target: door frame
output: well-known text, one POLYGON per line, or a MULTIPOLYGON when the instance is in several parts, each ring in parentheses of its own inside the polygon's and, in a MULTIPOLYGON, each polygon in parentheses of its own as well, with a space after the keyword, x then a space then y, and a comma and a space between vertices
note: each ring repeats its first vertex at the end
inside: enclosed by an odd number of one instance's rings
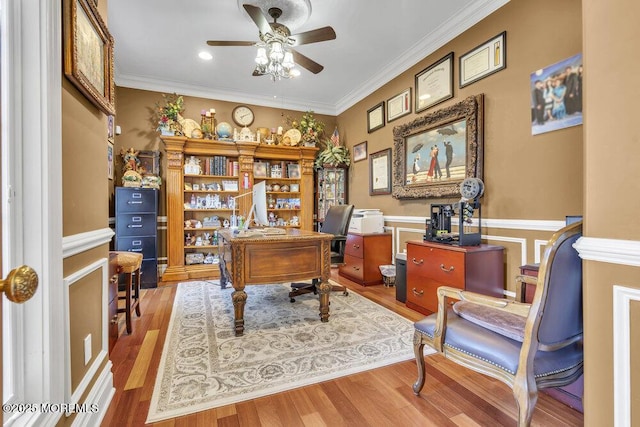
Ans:
MULTIPOLYGON (((21 305, 12 304, 7 306, 14 333, 11 355, 14 365, 13 379, 15 393, 11 396, 3 396, 17 403, 64 403, 64 316, 62 252, 62 53, 61 0, 2 0, 2 60, 3 68, 2 167, 3 240, 3 277, 12 268, 25 263, 35 269, 39 277, 39 289, 31 300, 21 305)), ((64 413, 25 412, 4 420, 6 425, 55 425, 64 413)))

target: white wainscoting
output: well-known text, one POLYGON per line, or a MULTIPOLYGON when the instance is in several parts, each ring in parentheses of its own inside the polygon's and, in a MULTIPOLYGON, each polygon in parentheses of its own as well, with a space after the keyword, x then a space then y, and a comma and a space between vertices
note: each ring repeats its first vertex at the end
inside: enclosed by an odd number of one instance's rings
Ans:
MULTIPOLYGON (((83 403, 89 405, 96 404, 99 411, 92 415, 87 413, 77 421, 82 422, 103 418, 115 390, 113 386, 113 375, 110 368, 112 363, 108 359, 108 327, 109 323, 108 314, 108 258, 101 258, 73 273, 63 279, 65 329, 64 333, 65 373, 64 377, 65 383, 65 403, 77 405, 92 381, 97 375, 101 365, 106 361, 107 365, 96 382, 83 403), (101 317, 102 323, 100 352, 95 356, 89 368, 75 390, 72 390, 71 381, 70 326, 70 310, 69 293, 70 287, 81 279, 98 270, 101 270, 101 278, 100 291, 102 295, 101 304, 103 308, 101 317)), ((84 425, 97 425, 95 424, 80 424, 84 425)))
MULTIPOLYGON (((565 226, 565 221, 525 220, 483 219, 482 226, 487 228, 535 231, 555 231, 565 226)), ((411 225, 419 224, 421 228, 397 226, 384 226, 385 230, 391 232, 393 236, 392 251, 392 260, 395 265, 395 256, 400 240, 400 233, 415 233, 420 240, 425 232, 425 225, 426 217, 408 216, 384 216, 385 223, 397 223, 411 225)), ((527 238, 504 236, 492 234, 484 234, 480 237, 489 242, 508 242, 520 245, 520 262, 522 266, 528 263, 527 238)), ((541 248, 546 245, 547 241, 537 239, 534 241, 535 251, 534 257, 536 263, 540 262, 540 256, 541 248)), ((515 298, 515 292, 505 290, 504 295, 515 298)), ((477 227, 478 224, 477 219, 473 219, 473 225, 477 227)))
POLYGON ((640 290, 616 285, 613 285, 613 332, 613 349, 614 393, 614 426, 619 427, 631 426, 631 404, 632 400, 631 389, 631 368, 630 363, 631 355, 630 306, 631 300, 640 301, 640 290))

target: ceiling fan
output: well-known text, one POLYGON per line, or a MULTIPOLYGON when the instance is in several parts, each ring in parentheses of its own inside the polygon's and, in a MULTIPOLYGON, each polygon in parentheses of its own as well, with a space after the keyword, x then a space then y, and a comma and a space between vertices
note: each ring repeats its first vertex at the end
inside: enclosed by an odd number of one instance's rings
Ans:
POLYGON ((268 8, 268 12, 273 20, 271 24, 267 19, 261 8, 247 4, 242 5, 259 30, 259 42, 241 41, 206 41, 209 46, 258 46, 258 54, 256 60, 257 66, 253 73, 254 76, 271 75, 274 80, 282 77, 287 78, 291 77, 290 72, 296 63, 315 74, 322 71, 324 67, 292 48, 301 45, 336 39, 336 34, 332 27, 328 26, 296 34, 292 34, 287 26, 281 24, 276 21, 282 14, 282 9, 275 7, 268 8))

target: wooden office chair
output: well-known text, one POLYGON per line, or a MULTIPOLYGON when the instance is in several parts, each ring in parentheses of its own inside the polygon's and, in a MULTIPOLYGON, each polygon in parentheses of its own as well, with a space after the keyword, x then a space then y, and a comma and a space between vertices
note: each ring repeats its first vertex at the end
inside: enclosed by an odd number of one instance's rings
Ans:
MULTIPOLYGON (((343 263, 344 257, 344 251, 350 220, 354 209, 354 205, 335 205, 330 207, 326 214, 322 227, 320 231, 324 233, 333 234, 334 236, 331 243, 331 264, 343 263)), ((294 297, 300 295, 312 292, 317 295, 316 283, 317 285, 317 279, 313 279, 311 283, 291 283, 292 290, 289 294, 290 302, 295 302, 294 297)), ((336 285, 332 285, 332 291, 342 291, 345 296, 349 294, 344 286, 336 285)))
POLYGON ((582 235, 582 221, 565 227, 554 234, 547 245, 541 264, 538 278, 520 276, 518 280, 531 280, 537 285, 534 298, 531 304, 486 296, 448 287, 438 287, 438 312, 415 323, 414 348, 419 377, 413 386, 414 393, 418 395, 425 384, 425 366, 423 348, 426 343, 447 358, 468 368, 501 380, 512 388, 518 407, 518 426, 529 426, 538 397, 538 389, 568 385, 577 379, 583 372, 582 281, 582 262, 572 244, 582 235), (459 300, 451 309, 448 298, 459 300))
POLYGON ((124 296, 120 295, 118 297, 119 300, 125 300, 125 307, 117 310, 118 313, 125 313, 126 327, 127 333, 131 335, 132 329, 132 311, 134 310, 139 318, 141 315, 139 304, 140 284, 140 270, 143 257, 141 253, 122 251, 114 251, 109 254, 114 254, 116 258, 117 274, 125 274, 125 284, 119 284, 119 291, 124 289, 124 296))

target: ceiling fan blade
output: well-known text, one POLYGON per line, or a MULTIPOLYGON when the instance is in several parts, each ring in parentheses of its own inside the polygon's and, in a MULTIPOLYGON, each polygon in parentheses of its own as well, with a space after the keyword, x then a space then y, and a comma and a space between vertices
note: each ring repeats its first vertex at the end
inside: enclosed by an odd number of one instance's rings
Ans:
POLYGON ((313 43, 320 42, 328 40, 332 40, 336 38, 336 34, 332 27, 328 26, 324 27, 297 34, 292 35, 289 37, 295 41, 291 46, 296 46, 313 43))
POLYGON ((266 17, 260 8, 252 5, 247 4, 243 4, 243 7, 254 22, 257 26, 261 34, 266 34, 272 32, 272 29, 266 17))
POLYGON ((253 46, 257 43, 254 42, 244 41, 207 41, 208 46, 253 46))
POLYGON ((324 67, 304 55, 301 54, 295 50, 291 49, 294 58, 294 62, 315 74, 317 74, 322 71, 324 67))

